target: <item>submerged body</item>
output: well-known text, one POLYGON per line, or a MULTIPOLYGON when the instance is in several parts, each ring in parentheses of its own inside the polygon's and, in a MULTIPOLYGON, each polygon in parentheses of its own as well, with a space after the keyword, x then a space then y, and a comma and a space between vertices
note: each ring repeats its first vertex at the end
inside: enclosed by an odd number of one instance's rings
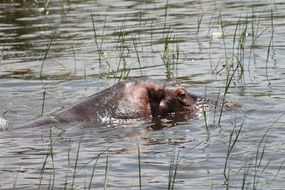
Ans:
POLYGON ((30 122, 22 125, 20 128, 53 125, 63 123, 88 123, 88 126, 96 126, 102 124, 111 124, 118 120, 133 119, 137 119, 148 120, 155 119, 155 120, 167 117, 179 118, 184 120, 195 117, 200 108, 205 102, 213 104, 217 102, 215 101, 205 100, 198 96, 188 93, 184 87, 172 87, 166 86, 157 81, 148 79, 139 79, 136 80, 121 82, 113 86, 91 96, 73 106, 50 115, 30 122))
POLYGON ((196 111, 195 100, 190 98, 185 88, 181 87, 167 87, 158 81, 147 79, 148 80, 141 79, 121 82, 89 97, 83 101, 69 108, 56 113, 52 114, 54 118, 62 123, 70 123, 77 122, 88 123, 88 125, 109 124, 115 123, 116 121, 130 119, 150 120, 154 118, 164 118, 172 114, 183 116, 192 117, 195 115, 196 111))

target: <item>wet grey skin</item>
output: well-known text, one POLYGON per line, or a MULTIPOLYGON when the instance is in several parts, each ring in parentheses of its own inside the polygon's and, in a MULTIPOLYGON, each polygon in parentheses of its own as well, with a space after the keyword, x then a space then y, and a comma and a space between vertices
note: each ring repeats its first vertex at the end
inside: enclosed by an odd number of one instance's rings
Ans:
POLYGON ((163 118, 168 118, 182 120, 186 120, 197 116, 197 112, 203 107, 212 107, 221 103, 211 99, 207 99, 187 92, 184 87, 167 86, 158 81, 147 79, 137 79, 119 83, 98 93, 97 93, 74 105, 52 114, 32 121, 16 127, 16 129, 21 128, 28 128, 42 126, 52 126, 60 124, 81 123, 84 125, 93 127, 117 123, 122 120, 135 119, 150 121, 156 121, 163 118))

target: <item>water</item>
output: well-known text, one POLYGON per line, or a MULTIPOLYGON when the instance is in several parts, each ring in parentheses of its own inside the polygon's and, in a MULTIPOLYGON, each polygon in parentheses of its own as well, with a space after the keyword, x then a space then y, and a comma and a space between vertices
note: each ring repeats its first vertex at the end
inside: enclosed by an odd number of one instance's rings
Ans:
MULTIPOLYGON (((283 189, 285 174, 283 165, 285 153, 284 144, 285 80, 284 52, 285 46, 284 29, 285 5, 283 1, 181 1, 125 1, 79 1, 75 0, 51 1, 11 1, 7 0, 0 3, 0 93, 0 113, 10 110, 5 115, 11 126, 28 121, 38 116, 42 110, 44 92, 46 92, 43 112, 49 113, 64 105, 70 105, 115 83, 124 78, 147 76, 161 80, 168 80, 186 87, 191 92, 214 97, 224 89, 228 69, 231 63, 233 69, 240 63, 233 79, 227 97, 243 104, 241 108, 223 114, 221 127, 213 126, 206 128, 204 117, 177 123, 161 130, 149 130, 149 123, 131 122, 108 128, 80 128, 76 126, 63 126, 64 131, 56 128, 52 130, 43 128, 0 132, 1 139, 0 185, 1 189, 34 189, 39 187, 55 189, 66 188, 88 189, 94 166, 99 155, 92 182, 92 188, 103 189, 106 181, 108 189, 139 189, 138 145, 140 147, 141 165, 141 180, 143 189, 167 189, 169 181, 169 170, 173 157, 179 159, 174 189, 226 189, 227 184, 233 189, 239 189, 243 184, 250 189, 268 189, 283 189), (226 173, 228 182, 224 176, 224 172, 230 135, 235 125, 234 140, 242 123, 241 132, 229 158, 226 173)), ((214 122, 214 113, 209 113, 209 125, 214 122)))

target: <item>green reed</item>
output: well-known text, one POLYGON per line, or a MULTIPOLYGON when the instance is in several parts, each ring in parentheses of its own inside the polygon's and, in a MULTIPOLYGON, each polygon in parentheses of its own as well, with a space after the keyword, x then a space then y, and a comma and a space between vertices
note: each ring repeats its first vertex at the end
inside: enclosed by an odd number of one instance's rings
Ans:
MULTIPOLYGON (((108 77, 113 76, 114 78, 118 78, 119 82, 120 80, 124 80, 129 77, 128 76, 131 70, 127 63, 127 59, 129 50, 127 49, 128 47, 127 37, 130 33, 127 30, 125 26, 123 21, 121 26, 118 30, 113 33, 118 37, 116 41, 117 41, 116 49, 118 52, 119 56, 119 60, 117 64, 116 65, 116 69, 111 66, 107 61, 104 62, 107 66, 107 71, 103 70, 103 59, 106 54, 108 54, 108 52, 103 51, 103 47, 104 41, 106 37, 105 36, 106 21, 107 21, 106 17, 105 17, 101 36, 99 36, 99 32, 97 26, 96 28, 95 16, 93 13, 91 14, 94 37, 95 46, 96 46, 98 54, 98 59, 100 71, 99 70, 100 76, 101 77, 108 77)), ((135 38, 133 35, 132 41, 135 51, 138 62, 141 68, 141 62, 137 47, 137 43, 135 38)))
POLYGON ((0 64, 1 62, 4 58, 4 54, 6 43, 4 43, 2 47, 0 59, 0 64))
POLYGON ((141 61, 137 47, 136 39, 133 34, 132 37, 133 44, 135 51, 136 55, 140 70, 141 74, 141 77, 143 75, 142 72, 142 68, 141 61))
POLYGON ((120 28, 120 32, 119 30, 117 39, 118 45, 116 46, 118 51, 119 51, 119 61, 117 67, 116 71, 117 70, 118 71, 122 62, 123 62, 123 59, 125 62, 124 53, 125 55, 126 45, 127 47, 126 42, 126 38, 127 34, 126 30, 124 26, 124 21, 121 27, 120 28))
POLYGON ((92 189, 92 182, 95 175, 95 171, 100 157, 101 157, 102 154, 100 152, 100 155, 99 153, 97 157, 96 157, 94 165, 92 171, 89 184, 88 188, 89 190, 92 189))
POLYGON ((160 55, 164 66, 165 68, 166 78, 169 79, 169 80, 174 78, 174 74, 178 67, 181 52, 179 42, 174 34, 173 38, 172 35, 173 31, 169 28, 169 29, 163 39, 163 48, 162 55, 160 55), (172 48, 171 46, 172 44, 172 48))
MULTIPOLYGON (((80 137, 76 151, 75 156, 74 162, 72 165, 71 160, 71 138, 69 138, 69 146, 67 160, 69 168, 68 168, 65 180, 63 189, 76 189, 77 183, 76 185, 76 180, 78 175, 81 171, 83 169, 90 166, 90 164, 94 162, 90 176, 90 180, 88 184, 88 189, 93 189, 93 181, 95 176, 95 172, 97 168, 99 159, 101 158, 103 154, 106 154, 105 171, 104 185, 104 189, 107 189, 108 180, 109 162, 109 148, 105 151, 100 153, 86 163, 82 165, 79 158, 80 154, 82 138, 80 137), (72 167, 73 171, 69 171, 72 167), (72 181, 68 182, 69 178, 72 181), (72 172, 71 176, 68 174, 72 172)), ((48 189, 54 189, 56 176, 54 156, 55 155, 54 151, 53 132, 53 128, 50 129, 49 138, 49 143, 47 149, 47 153, 44 160, 41 170, 40 175, 40 181, 38 187, 39 190, 43 187, 47 187, 42 184, 42 183, 45 178, 45 174, 47 174, 49 169, 50 177, 48 181, 50 182, 47 185, 48 189), (51 161, 51 167, 48 165, 50 165, 49 160, 51 161)), ((18 174, 17 174, 15 178, 14 184, 13 187, 16 187, 16 181, 18 174)))
MULTIPOLYGON (((225 58, 224 64, 222 65, 221 69, 217 71, 217 75, 223 71, 226 71, 226 76, 224 88, 222 104, 222 108, 223 108, 225 101, 226 96, 229 90, 232 85, 236 85, 236 80, 240 85, 244 85, 245 81, 244 77, 246 64, 245 62, 247 55, 247 49, 250 48, 249 57, 248 70, 250 70, 249 65, 252 51, 256 44, 257 39, 264 33, 266 29, 260 31, 259 29, 260 25, 260 21, 255 11, 255 8, 252 8, 251 19, 248 15, 244 16, 241 15, 237 21, 235 27, 234 34, 232 39, 232 43, 231 54, 227 51, 226 41, 224 36, 223 38, 223 42, 225 58), (252 35, 250 43, 248 37, 250 33, 252 35), (249 46, 247 45, 252 44, 249 46)), ((268 65, 271 49, 272 51, 274 31, 275 26, 273 20, 274 22, 274 14, 271 8, 271 35, 269 43, 267 49, 267 54, 266 65, 265 69, 267 80, 269 86, 271 84, 268 77, 268 65)), ((224 33, 224 25, 221 12, 218 18, 218 22, 221 28, 223 35, 224 33)), ((218 123, 220 124, 222 116, 223 109, 221 109, 218 123)))
POLYGON ((138 163, 139 177, 138 176, 139 184, 139 189, 141 190, 142 188, 142 182, 141 167, 141 155, 140 146, 141 145, 137 144, 138 158, 138 163))
POLYGON ((94 184, 93 183, 95 177, 95 173, 98 165, 99 160, 105 152, 105 151, 102 152, 97 155, 96 155, 89 161, 81 166, 79 166, 79 160, 81 145, 82 137, 80 137, 76 153, 73 169, 72 176, 71 187, 68 187, 68 182, 70 170, 71 166, 72 168, 71 159, 71 137, 69 140, 69 144, 68 155, 67 159, 69 168, 68 168, 66 176, 64 185, 64 189, 70 189, 68 188, 74 189, 74 185, 75 187, 76 185, 75 181, 78 175, 83 169, 88 168, 94 161, 94 166, 93 164, 91 172, 90 176, 86 176, 90 178, 87 189, 93 189, 94 184))
POLYGON ((49 52, 54 39, 54 33, 49 40, 47 48, 45 51, 45 54, 41 64, 40 70, 39 77, 42 78, 43 72, 43 68, 47 58, 49 52))
MULTIPOLYGON (((225 83, 223 89, 223 94, 220 113, 219 115, 218 124, 220 124, 222 117, 223 109, 225 105, 226 101, 226 97, 228 93, 230 88, 232 85, 236 85, 236 81, 240 84, 244 85, 245 57, 246 55, 245 50, 246 52, 247 37, 249 32, 248 29, 248 22, 249 24, 248 16, 246 16, 245 20, 241 19, 244 17, 240 16, 236 24, 233 37, 232 42, 231 54, 228 53, 224 36, 223 39, 223 43, 225 51, 225 64, 223 64, 221 69, 217 71, 217 74, 219 74, 223 71, 225 71, 226 75, 225 83)), ((222 31, 224 32, 223 23, 222 18, 219 18, 222 31)))
POLYGON ((13 185, 12 189, 15 190, 16 188, 17 180, 22 167, 22 161, 20 165, 20 166, 13 181, 13 185))
POLYGON ((169 26, 168 21, 169 10, 170 4, 169 6, 169 1, 167 0, 165 5, 164 20, 164 26, 163 31, 164 29, 162 41, 163 45, 162 55, 160 55, 164 66, 165 68, 166 78, 169 80, 174 78, 174 71, 177 66, 179 60, 180 52, 180 47, 175 35, 171 26, 169 26), (172 43, 174 45, 172 49, 170 46, 171 46, 172 43))
MULTIPOLYGON (((70 160, 71 158, 71 137, 69 140, 69 145, 67 161, 73 170, 72 172, 68 169, 63 189, 76 189, 79 184, 76 183, 76 180, 82 170, 86 168, 90 168, 91 173, 86 175, 86 189, 93 189, 97 187, 94 185, 95 172, 98 166, 98 162, 105 160, 104 167, 104 184, 104 189, 108 189, 108 180, 110 165, 110 159, 109 148, 95 156, 88 162, 82 165, 80 163, 80 154, 82 138, 80 137, 75 153, 75 159, 73 164, 70 160), (68 178, 72 178, 70 184, 68 182, 68 178), (104 159, 101 155, 107 155, 104 159), (73 173, 69 177, 68 173, 73 173)), ((279 116, 264 133, 260 141, 257 146, 255 155, 251 159, 250 161, 246 161, 239 170, 242 171, 242 180, 240 184, 241 189, 248 189, 249 185, 251 185, 252 189, 259 189, 258 186, 261 182, 262 177, 266 172, 273 158, 269 159, 265 163, 264 156, 266 153, 267 141, 268 133, 273 127, 285 114, 285 112, 279 116)), ((46 188, 51 189, 55 188, 56 171, 55 166, 55 151, 53 135, 53 129, 50 129, 48 145, 47 146, 47 151, 42 166, 40 174, 40 181, 38 187, 38 189, 46 188), (48 180, 48 184, 44 185, 43 182, 46 174, 50 173, 50 177, 48 180)), ((236 119, 233 123, 233 127, 229 134, 228 145, 224 166, 223 173, 225 179, 226 189, 231 189, 230 185, 234 177, 231 172, 230 162, 236 146, 238 147, 243 129, 245 125, 245 119, 238 125, 236 119)), ((175 147, 171 151, 168 173, 167 189, 171 190, 175 189, 177 174, 180 168, 180 163, 184 156, 181 156, 180 150, 175 147)), ((138 183, 139 189, 143 189, 142 178, 142 155, 140 145, 137 145, 138 177, 138 183)), ((202 141, 190 149, 187 150, 187 154, 200 145, 206 142, 202 141)), ((21 166, 14 180, 13 188, 16 189, 16 184, 21 166)), ((280 171, 282 166, 282 162, 276 172, 276 175, 272 178, 272 182, 280 171)), ((214 188, 213 183, 210 188, 214 188)))
POLYGON ((268 76, 268 66, 270 54, 271 49, 273 49, 273 40, 275 28, 274 21, 274 17, 273 8, 271 8, 271 14, 270 18, 271 22, 270 21, 271 25, 271 35, 268 46, 267 50, 266 65, 265 70, 268 83, 268 85, 271 85, 271 83, 268 76))
POLYGON ((170 68, 170 53, 169 48, 171 35, 170 32, 170 27, 167 33, 166 37, 164 37, 163 42, 164 46, 162 56, 161 56, 163 63, 164 64, 167 75, 167 79, 168 79, 172 78, 170 76, 171 71, 170 68))
POLYGON ((52 175, 52 179, 49 180, 49 186, 52 187, 54 186, 55 182, 55 174, 54 159, 53 142, 52 132, 53 130, 54 129, 50 128, 49 139, 49 143, 46 155, 40 172, 40 181, 38 187, 38 189, 41 189, 42 182, 44 177, 44 174, 47 168, 49 156, 51 158, 52 166, 51 171, 50 171, 52 175))
MULTIPOLYGON (((269 132, 274 126, 285 114, 284 112, 274 120, 270 126, 266 129, 257 145, 255 154, 248 160, 243 164, 239 170, 243 172, 242 180, 240 186, 241 189, 254 189, 252 190, 261 189, 257 186, 262 183, 261 182, 263 175, 265 175, 268 168, 274 157, 269 158, 269 160, 265 161, 266 148, 268 144, 267 141, 269 132)), ((234 126, 229 136, 228 144, 228 148, 223 172, 226 184, 226 189, 230 189, 230 182, 232 181, 230 173, 231 169, 229 164, 231 156, 233 152, 234 147, 238 146, 238 142, 241 135, 242 128, 244 128, 245 118, 238 128, 236 121, 233 122, 234 126)), ((273 182, 280 171, 283 164, 284 160, 280 165, 276 172, 275 176, 273 176, 271 180, 267 179, 266 184, 269 184, 269 181, 273 182)))
POLYGON ((109 150, 108 148, 106 156, 105 169, 104 184, 104 190, 106 190, 107 189, 108 181, 109 165, 109 150))
POLYGON ((246 42, 247 37, 248 33, 248 20, 242 21, 240 18, 237 22, 233 38, 232 57, 232 61, 231 59, 232 64, 237 63, 240 67, 238 71, 240 71, 238 75, 239 80, 240 79, 243 77, 244 73, 244 66, 246 42), (237 48, 237 53, 235 53, 236 46, 238 47, 237 48), (236 41, 237 41, 237 45, 236 45, 236 41))
POLYGON ((74 189, 74 182, 76 177, 77 171, 78 162, 79 158, 80 148, 81 142, 81 138, 80 138, 77 149, 77 150, 74 166, 73 175, 72 176, 71 189, 74 189))
POLYGON ((228 164, 230 156, 231 152, 232 154, 233 149, 237 142, 241 132, 242 127, 243 127, 245 119, 243 121, 239 128, 237 126, 235 120, 233 128, 229 136, 228 147, 225 163, 224 168, 223 174, 226 181, 227 187, 228 190, 229 188, 229 183, 230 177, 228 168, 228 164))
POLYGON ((197 29, 196 34, 199 34, 200 29, 203 18, 203 14, 200 15, 202 16, 198 16, 197 21, 197 29))
MULTIPOLYGON (((180 160, 180 148, 177 153, 175 146, 174 147, 171 154, 169 167, 168 174, 168 185, 167 189, 169 190, 173 190, 174 188, 176 177, 180 160)), ((138 143, 137 147, 138 146, 137 150, 138 152, 138 162, 139 178, 138 176, 139 184, 139 189, 142 189, 142 183, 141 166, 141 155, 140 146, 138 143)))
POLYGON ((68 146, 69 144, 68 148, 69 147, 67 152, 68 156, 67 155, 68 168, 65 179, 64 186, 64 190, 68 189, 67 185, 68 183, 68 177, 69 175, 68 174, 70 170, 71 165, 70 161, 71 163, 70 159, 71 145, 71 136, 69 139, 68 146))
MULTIPOLYGON (((119 60, 117 64, 115 62, 116 68, 112 68, 112 67, 107 61, 106 63, 108 67, 108 71, 105 73, 107 77, 113 77, 119 81, 124 80, 128 78, 131 71, 138 69, 140 70, 141 76, 143 75, 142 70, 144 68, 142 65, 142 58, 141 53, 144 51, 140 51, 139 48, 144 48, 141 44, 141 32, 144 28, 149 22, 150 18, 143 19, 141 11, 138 17, 138 26, 141 28, 133 31, 128 29, 125 25, 125 20, 123 20, 121 27, 118 27, 113 34, 117 38, 115 46, 119 56, 118 55, 119 60), (128 60, 131 56, 134 52, 138 64, 138 68, 129 65, 128 60)), ((167 20, 169 12, 169 2, 167 1, 165 5, 164 16, 164 29, 162 42, 163 44, 163 48, 161 56, 164 67, 165 65, 166 75, 167 79, 173 78, 173 72, 177 66, 181 51, 180 46, 174 34, 172 38, 173 30, 168 26, 168 22, 167 20), (170 50, 170 44, 175 44, 173 50, 174 51, 170 50)), ((99 64, 101 69, 103 65, 102 60, 102 54, 104 54, 102 47, 105 37, 99 36, 99 30, 96 24, 95 20, 95 16, 92 12, 91 16, 94 36, 94 40, 97 50, 99 54, 99 64), (100 38, 102 39, 100 42, 100 38)), ((150 30, 151 40, 153 35, 152 31, 154 30, 150 30)), ((106 20, 105 18, 103 30, 105 29, 106 20)), ((102 69, 99 74, 102 76, 102 69)), ((153 24, 151 21, 151 27, 153 24)))
POLYGON ((41 118, 44 114, 44 111, 46 98, 47 84, 45 81, 43 88, 44 91, 43 92, 42 103, 40 116, 41 118))
MULTIPOLYGON (((208 129, 209 125, 208 122, 207 111, 204 105, 203 104, 202 111, 204 120, 205 126, 207 130, 208 133, 208 129)), ((207 96, 206 98, 207 92, 207 87, 205 87, 205 95, 204 97, 206 100, 207 96)))
MULTIPOLYGON (((124 20, 118 32, 118 40, 117 38, 118 45, 116 46, 119 52, 119 62, 118 62, 116 70, 114 71, 113 72, 114 77, 117 77, 119 81, 127 79, 131 70, 131 68, 127 63, 127 59, 129 56, 129 47, 128 40, 127 38, 130 33, 128 32, 126 26, 125 27, 125 22, 124 20), (118 76, 117 76, 117 72, 120 75, 118 76)), ((132 42, 135 49, 135 51, 137 54, 137 60, 139 60, 139 65, 140 63, 140 58, 139 56, 136 48, 137 48, 134 37, 133 36, 132 42)))
MULTIPOLYGON (((76 61, 76 51, 75 50, 74 44, 72 46, 73 59, 74 59, 74 73, 75 75, 77 74, 77 61, 76 61)), ((86 73, 86 72, 85 72, 86 73)), ((85 75, 86 75, 86 74, 85 75)))
POLYGON ((222 117, 224 107, 225 107, 226 100, 226 96, 228 92, 232 82, 234 76, 236 72, 239 67, 239 65, 237 65, 231 73, 231 70, 228 71, 225 82, 224 90, 222 100, 220 111, 218 122, 218 125, 220 125, 222 117))
MULTIPOLYGON (((252 3, 251 20, 251 33, 252 47, 255 47, 257 41, 268 28, 266 28, 266 27, 262 29, 261 26, 262 26, 260 17, 256 12, 256 7, 258 7, 255 3, 255 1, 253 0, 252 3)), ((273 20, 272 19, 271 17, 271 23, 273 20)))
MULTIPOLYGON (((259 183, 258 177, 259 179, 265 172, 271 161, 271 159, 265 164, 263 168, 261 168, 267 144, 267 139, 266 141, 269 132, 274 126, 285 114, 285 112, 284 112, 279 115, 267 129, 263 135, 257 147, 255 156, 254 161, 254 172, 252 185, 252 189, 257 189, 257 186, 259 183)), ((278 171, 278 173, 280 169, 279 167, 278 171)), ((280 166, 281 168, 281 165, 280 166)))
POLYGON ((166 189, 170 190, 173 190, 174 188, 177 172, 180 160, 180 148, 177 153, 176 150, 176 148, 173 148, 173 149, 170 161, 169 170, 168 184, 168 188, 166 189))
POLYGON ((98 32, 96 28, 95 16, 92 12, 91 14, 92 24, 94 37, 94 41, 97 49, 98 55, 98 59, 100 71, 102 68, 102 58, 103 52, 102 47, 103 49, 103 44, 105 37, 104 39, 105 34, 104 36, 105 31, 106 21, 107 20, 106 17, 105 17, 103 25, 103 32, 102 32, 103 34, 101 38, 101 41, 99 41, 99 39, 98 32))

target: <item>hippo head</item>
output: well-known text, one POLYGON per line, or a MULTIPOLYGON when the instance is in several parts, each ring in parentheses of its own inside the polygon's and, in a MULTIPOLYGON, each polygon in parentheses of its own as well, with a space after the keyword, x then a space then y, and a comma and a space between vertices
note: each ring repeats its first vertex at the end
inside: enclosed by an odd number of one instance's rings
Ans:
POLYGON ((152 88, 149 92, 149 100, 151 109, 151 113, 153 117, 166 117, 172 115, 188 116, 189 117, 193 116, 196 112, 195 108, 196 110, 195 102, 189 95, 185 88, 181 87, 163 87, 157 88, 152 88))

